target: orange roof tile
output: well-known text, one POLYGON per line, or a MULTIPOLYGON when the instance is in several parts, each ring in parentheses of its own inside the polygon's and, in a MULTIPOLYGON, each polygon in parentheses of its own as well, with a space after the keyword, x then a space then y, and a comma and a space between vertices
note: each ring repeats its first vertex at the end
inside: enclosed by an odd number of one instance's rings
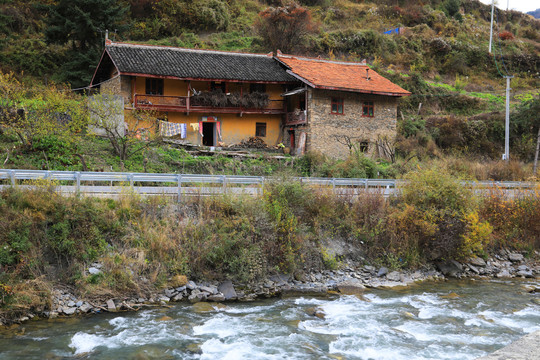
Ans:
POLYGON ((395 96, 406 96, 411 94, 410 92, 393 83, 363 64, 332 61, 278 54, 276 58, 290 69, 290 73, 311 86, 317 88, 376 94, 395 96), (369 68, 369 81, 366 72, 369 68))

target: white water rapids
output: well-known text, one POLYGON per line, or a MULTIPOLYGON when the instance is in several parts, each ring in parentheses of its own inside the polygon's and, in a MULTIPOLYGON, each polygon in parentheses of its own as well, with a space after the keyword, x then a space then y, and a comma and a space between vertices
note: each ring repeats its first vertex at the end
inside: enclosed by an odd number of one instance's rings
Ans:
MULTIPOLYGON (((522 290, 523 281, 451 281, 418 285, 402 290, 367 290, 364 300, 351 296, 320 299, 308 298, 275 299, 249 303, 232 303, 211 312, 197 313, 190 304, 179 304, 170 309, 154 309, 135 313, 105 314, 53 323, 45 321, 25 324, 25 334, 0 333, 0 359, 158 359, 375 359, 379 360, 420 359, 473 359, 496 350, 527 333, 540 329, 540 307, 537 294, 529 294, 522 290), (314 307, 325 313, 324 319, 310 315, 307 310, 314 307)), ((538 285, 538 280, 527 283, 538 285)))

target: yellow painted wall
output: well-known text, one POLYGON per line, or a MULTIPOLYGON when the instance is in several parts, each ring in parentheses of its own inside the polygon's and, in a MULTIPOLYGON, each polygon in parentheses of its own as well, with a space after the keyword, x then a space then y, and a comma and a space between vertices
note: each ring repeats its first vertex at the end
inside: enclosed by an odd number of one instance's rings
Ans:
MULTIPOLYGON (((276 145, 279 138, 282 115, 266 115, 244 114, 241 118, 238 114, 200 113, 191 113, 188 115, 182 112, 168 112, 165 114, 159 114, 160 117, 166 117, 168 121, 176 123, 187 123, 187 141, 194 144, 202 144, 202 140, 197 129, 198 124, 203 116, 216 116, 221 123, 222 142, 226 145, 238 143, 247 138, 255 136, 256 122, 267 123, 266 136, 261 138, 269 145, 276 145)), ((164 79, 164 95, 169 96, 187 96, 188 86, 188 82, 181 80, 164 79)), ((271 100, 283 100, 280 95, 283 91, 283 87, 278 84, 266 84, 266 90, 271 100)), ((244 93, 249 92, 249 83, 228 83, 228 91, 233 92, 240 91, 240 87, 244 93)), ((136 77, 135 93, 140 94, 145 94, 145 77, 136 77)), ((207 91, 209 88, 209 81, 192 81, 191 86, 198 91, 207 91)), ((270 108, 281 109, 283 105, 281 101, 272 101, 269 106, 270 108)), ((126 110, 126 121, 133 127, 134 120, 129 110, 126 110)), ((141 124, 146 128, 150 124, 141 124)))
POLYGON ((182 113, 177 113, 169 112, 167 118, 170 122, 187 124, 187 141, 194 144, 202 144, 202 140, 197 130, 198 124, 203 116, 213 116, 219 118, 216 120, 221 121, 221 126, 222 142, 227 145, 239 143, 244 139, 255 136, 256 122, 267 123, 266 137, 261 138, 269 145, 276 145, 280 132, 281 115, 244 115, 241 117, 237 114, 211 114, 193 113, 189 115, 182 113))

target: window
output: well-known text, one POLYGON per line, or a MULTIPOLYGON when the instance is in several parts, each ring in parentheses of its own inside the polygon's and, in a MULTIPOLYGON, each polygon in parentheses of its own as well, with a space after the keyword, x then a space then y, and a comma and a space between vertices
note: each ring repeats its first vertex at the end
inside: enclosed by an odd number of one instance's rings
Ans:
POLYGON ((266 91, 266 84, 255 83, 251 83, 250 86, 250 93, 257 92, 265 93, 266 91))
POLYGON ((359 143, 359 151, 362 153, 367 153, 369 148, 369 142, 366 140, 364 140, 359 143))
POLYGON ((260 137, 266 137, 266 123, 256 123, 256 127, 255 136, 260 137))
POLYGON ((364 102, 363 105, 363 111, 362 116, 367 117, 373 117, 374 115, 374 107, 373 102, 364 102))
POLYGON ((331 98, 331 113, 334 114, 344 114, 343 98, 333 98, 335 97, 331 98))
POLYGON ((224 82, 214 82, 214 81, 210 83, 210 91, 219 90, 220 90, 224 93, 228 92, 226 90, 226 83, 224 82))
POLYGON ((163 79, 147 78, 146 79, 146 94, 151 95, 163 95, 164 82, 163 79))

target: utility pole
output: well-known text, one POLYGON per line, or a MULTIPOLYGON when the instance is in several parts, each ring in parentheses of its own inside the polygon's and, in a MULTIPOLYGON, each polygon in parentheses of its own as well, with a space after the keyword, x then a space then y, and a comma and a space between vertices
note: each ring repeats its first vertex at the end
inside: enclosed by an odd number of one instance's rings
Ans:
POLYGON ((503 160, 505 160, 508 164, 509 160, 509 131, 510 103, 510 80, 515 76, 505 76, 507 85, 506 88, 506 104, 505 125, 505 152, 503 156, 503 160))
POLYGON ((491 18, 490 33, 489 48, 489 52, 491 55, 492 45, 493 30, 493 26, 494 8, 494 4, 495 0, 492 0, 492 5, 491 18))

